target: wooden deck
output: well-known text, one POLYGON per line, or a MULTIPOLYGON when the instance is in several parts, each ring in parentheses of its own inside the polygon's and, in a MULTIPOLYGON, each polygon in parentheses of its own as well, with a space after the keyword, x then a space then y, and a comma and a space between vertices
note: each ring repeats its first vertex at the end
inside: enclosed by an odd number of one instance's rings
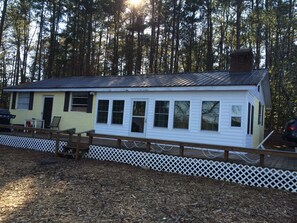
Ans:
MULTIPOLYGON (((265 155, 264 163, 264 167, 287 170, 297 171, 297 158, 275 156, 269 155, 265 155)), ((220 151, 211 149, 207 149, 199 150, 185 147, 184 149, 183 156, 218 161, 224 161, 224 150, 220 151)), ((246 153, 236 152, 230 151, 229 153, 228 162, 230 162, 247 165, 259 166, 260 162, 259 155, 246 153)), ((150 145, 150 152, 166 154, 171 155, 180 155, 180 148, 176 146, 167 146, 163 149, 155 144, 150 145)), ((92 144, 97 145, 101 145, 113 147, 118 147, 118 141, 114 139, 106 139, 98 138, 94 137, 92 144)), ((145 144, 141 144, 141 142, 137 142, 138 148, 135 147, 135 143, 128 141, 122 141, 121 146, 122 149, 127 149, 144 151, 148 150, 145 144)), ((27 132, 21 131, 17 131, 13 132, 0 132, 0 134, 5 134, 32 137, 32 134, 27 132)), ((281 144, 279 149, 272 148, 276 151, 284 151, 295 152, 295 148, 290 144, 290 146, 286 147, 281 144)), ((49 138, 47 134, 38 134, 38 133, 33 136, 36 138, 49 138)), ((89 138, 87 137, 82 137, 81 140, 83 142, 88 142, 89 138)), ((272 149, 268 146, 272 145, 263 145, 267 148, 272 149)), ((63 139, 67 140, 67 136, 63 139)), ((53 138, 55 135, 53 133, 53 138)), ((61 140, 63 140, 62 136, 61 140)))
MULTIPOLYGON (((270 156, 265 156, 264 166, 270 168, 281 169, 286 170, 297 171, 297 159, 286 157, 273 156, 269 155, 270 156)), ((210 149, 205 150, 201 150, 191 149, 185 148, 184 152, 184 156, 188 157, 204 159, 224 162, 224 152, 210 149), (211 158, 212 155, 216 156, 215 158, 211 158)), ((234 152, 235 153, 231 152, 229 156, 229 162, 231 162, 246 165, 259 166, 259 156, 252 154, 242 154, 234 152), (248 162, 247 159, 248 159, 253 162, 248 162)), ((170 155, 179 155, 179 148, 177 147, 170 148, 170 146, 164 149, 163 151, 157 147, 153 146, 150 152, 160 153, 170 155)), ((94 139, 93 144, 113 147, 117 147, 117 140, 99 139, 94 139)), ((123 142, 121 148, 124 149, 138 150, 145 151, 145 145, 140 148, 130 148, 134 144, 127 142, 128 149, 123 142)), ((281 150, 293 151, 295 148, 287 148, 281 150)))

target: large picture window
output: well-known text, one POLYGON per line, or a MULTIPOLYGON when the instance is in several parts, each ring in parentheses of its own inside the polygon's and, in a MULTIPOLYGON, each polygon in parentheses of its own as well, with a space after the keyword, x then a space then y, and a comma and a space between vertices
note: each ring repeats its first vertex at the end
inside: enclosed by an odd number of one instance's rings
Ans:
POLYGON ((173 127, 176 128, 184 129, 188 129, 189 125, 189 115, 190 105, 190 101, 175 101, 174 108, 174 120, 173 127))
POLYGON ((231 126, 234 127, 241 127, 242 111, 242 106, 240 105, 232 105, 231 118, 231 126))
POLYGON ((88 102, 88 92, 73 92, 72 94, 72 98, 71 111, 87 112, 88 102))
POLYGON ((115 100, 113 101, 112 116, 112 124, 123 124, 124 105, 124 100, 115 100))
POLYGON ((99 100, 98 103, 97 119, 97 123, 107 123, 108 119, 108 114, 109 104, 109 100, 99 100))
POLYGON ((202 112, 201 129, 203 130, 218 131, 219 125, 219 118, 220 102, 218 101, 203 101, 202 104, 202 112))
POLYGON ((168 126, 169 108, 169 101, 156 101, 155 104, 155 110, 154 123, 154 127, 162 127, 167 128, 168 126))
POLYGON ((29 109, 30 97, 30 93, 28 92, 20 92, 18 95, 17 109, 29 109))

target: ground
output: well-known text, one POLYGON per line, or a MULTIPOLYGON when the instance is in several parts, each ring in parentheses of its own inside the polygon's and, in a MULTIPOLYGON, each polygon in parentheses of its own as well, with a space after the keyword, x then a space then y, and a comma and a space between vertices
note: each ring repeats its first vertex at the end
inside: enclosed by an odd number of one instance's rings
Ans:
POLYGON ((0 154, 0 222, 93 222, 250 222, 297 222, 297 194, 276 189, 270 189, 250 187, 205 178, 185 176, 176 174, 164 173, 122 164, 85 159, 78 161, 60 158, 56 159, 53 154, 10 148, 1 146, 0 154))

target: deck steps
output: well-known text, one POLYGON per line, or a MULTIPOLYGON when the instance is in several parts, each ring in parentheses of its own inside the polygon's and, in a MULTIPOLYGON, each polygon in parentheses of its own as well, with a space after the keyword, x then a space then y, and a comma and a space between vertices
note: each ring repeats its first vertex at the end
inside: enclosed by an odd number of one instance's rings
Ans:
POLYGON ((71 143, 71 144, 66 145, 61 148, 63 148, 62 151, 57 152, 56 155, 60 157, 68 158, 72 158, 78 160, 82 157, 83 157, 83 155, 89 151, 89 144, 85 143, 78 143, 80 144, 75 143, 71 143))

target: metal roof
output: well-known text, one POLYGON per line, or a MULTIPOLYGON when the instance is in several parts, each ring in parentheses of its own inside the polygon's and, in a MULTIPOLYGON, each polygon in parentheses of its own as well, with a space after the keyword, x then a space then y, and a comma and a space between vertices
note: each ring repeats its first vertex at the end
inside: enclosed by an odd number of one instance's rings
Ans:
POLYGON ((124 76, 78 76, 58 78, 52 78, 36 82, 32 82, 6 88, 8 91, 25 89, 23 90, 36 89, 61 89, 84 88, 135 88, 140 87, 144 88, 157 87, 183 87, 206 86, 241 86, 258 85, 267 74, 267 70, 254 70, 250 72, 230 73, 226 71, 206 72, 194 73, 170 74, 150 75, 124 76))

